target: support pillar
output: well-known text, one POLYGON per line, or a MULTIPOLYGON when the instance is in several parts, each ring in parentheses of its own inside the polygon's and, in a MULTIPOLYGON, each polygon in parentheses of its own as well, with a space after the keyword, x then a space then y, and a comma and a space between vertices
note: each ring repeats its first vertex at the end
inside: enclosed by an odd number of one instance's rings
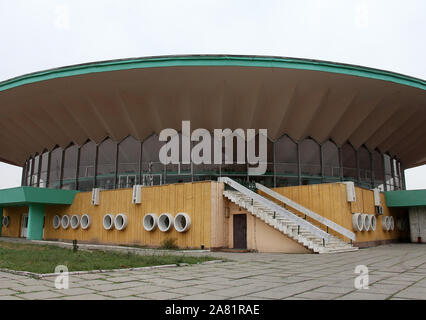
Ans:
POLYGON ((43 236, 44 218, 44 205, 42 204, 30 204, 29 207, 28 228, 27 235, 27 239, 32 240, 42 240, 43 236))

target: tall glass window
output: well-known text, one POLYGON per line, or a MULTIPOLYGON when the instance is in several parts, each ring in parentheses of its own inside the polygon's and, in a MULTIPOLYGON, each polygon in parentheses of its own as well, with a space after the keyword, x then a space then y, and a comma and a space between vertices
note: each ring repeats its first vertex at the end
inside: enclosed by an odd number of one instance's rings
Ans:
POLYGON ((61 169, 62 159, 63 149, 59 147, 57 147, 51 152, 50 159, 49 178, 48 187, 51 188, 60 189, 61 169))
POLYGON ((115 186, 115 177, 116 163, 117 149, 117 145, 112 139, 108 138, 101 143, 98 148, 98 157, 97 172, 96 181, 97 187, 104 189, 113 189, 115 186))
POLYGON ((131 136, 130 136, 125 139, 119 144, 118 165, 118 184, 119 188, 130 188, 134 185, 139 183, 139 172, 141 147, 141 143, 131 136))
POLYGON ((396 190, 400 190, 400 179, 399 172, 398 161, 396 159, 392 159, 393 176, 394 180, 394 185, 396 190))
POLYGON ((386 190, 394 190, 394 183, 392 173, 392 165, 390 156, 386 154, 384 154, 384 160, 385 176, 386 190))
POLYGON ((27 181, 26 185, 29 186, 31 186, 32 185, 31 180, 32 168, 33 164, 33 160, 31 157, 28 161, 27 166, 27 173, 26 177, 27 181))
MULTIPOLYGON (((259 183, 264 185, 268 187, 274 187, 274 143, 266 136, 267 147, 266 152, 266 172, 262 175, 253 175, 248 177, 250 181, 259 183)), ((255 137, 255 157, 259 157, 260 155, 259 133, 255 137)), ((248 165, 248 167, 256 167, 259 165, 248 165)), ((261 137, 263 142, 264 137, 261 137)))
POLYGON ((359 162, 359 167, 361 184, 366 187, 371 187, 372 176, 371 159, 371 155, 368 149, 364 146, 363 146, 358 150, 359 162))
POLYGON ((274 143, 275 165, 277 175, 283 175, 297 177, 298 175, 297 145, 292 139, 285 135, 278 140, 274 143))
POLYGON ((373 170, 374 180, 374 188, 378 188, 382 191, 384 191, 384 167, 382 155, 379 151, 375 150, 373 153, 373 166, 374 172, 373 170))
POLYGON ((340 178, 340 171, 339 152, 338 148, 336 144, 329 140, 322 145, 323 161, 323 173, 326 181, 330 178, 340 178))
POLYGON ((46 188, 47 186, 48 173, 49 163, 49 152, 46 152, 42 154, 41 161, 41 165, 39 187, 42 188, 46 188))
POLYGON ((62 188, 64 189, 75 190, 77 186, 76 183, 77 174, 78 152, 78 145, 73 145, 65 149, 64 156, 63 171, 63 175, 62 188))
POLYGON ((275 170, 276 178, 276 187, 297 185, 299 183, 298 176, 298 146, 291 138, 286 135, 284 135, 274 143, 275 170))
POLYGON ((347 180, 351 180, 356 181, 357 179, 357 165, 356 152, 352 145, 348 143, 347 143, 342 146, 343 177, 347 180))
POLYGON ((178 133, 179 139, 179 164, 173 164, 171 163, 165 166, 166 170, 166 174, 165 179, 163 183, 173 183, 192 182, 192 175, 191 164, 182 164, 182 152, 181 154, 182 147, 182 133, 178 133))
POLYGON ((300 152, 300 156, 301 172, 302 176, 306 177, 319 178, 321 177, 321 161, 320 146, 312 139, 309 138, 304 140, 299 144, 300 152))
POLYGON ((94 186, 95 169, 96 149, 96 145, 94 141, 89 141, 80 148, 79 168, 78 181, 78 186, 79 190, 83 191, 87 191, 91 190, 94 186))
POLYGON ((142 153, 142 185, 158 185, 164 183, 164 165, 160 162, 159 157, 159 152, 164 143, 165 142, 159 141, 159 135, 153 134, 143 142, 142 153))
POLYGON ((39 165, 40 160, 40 156, 38 154, 34 159, 34 167, 32 177, 32 186, 34 187, 38 187, 39 179, 39 175, 40 163, 39 165))

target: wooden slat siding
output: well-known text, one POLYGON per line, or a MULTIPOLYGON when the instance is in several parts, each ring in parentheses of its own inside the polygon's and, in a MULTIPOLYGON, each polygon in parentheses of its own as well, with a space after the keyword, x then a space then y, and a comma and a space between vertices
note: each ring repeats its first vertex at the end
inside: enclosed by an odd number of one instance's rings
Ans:
MULTIPOLYGON (((371 214, 375 214, 374 199, 374 195, 373 191, 357 187, 355 187, 357 201, 353 203, 346 202, 346 185, 338 183, 326 184, 299 186, 275 188, 273 190, 293 200, 349 230, 353 231, 352 222, 352 213, 357 212, 371 214)), ((404 209, 388 208, 385 201, 384 194, 381 194, 382 203, 384 210, 384 216, 376 216, 377 220, 376 231, 369 231, 355 232, 357 242, 364 242, 384 240, 398 239, 402 237, 406 237, 406 233, 399 232, 396 227, 396 218, 407 214, 404 209), (395 222, 395 231, 384 231, 382 227, 382 217, 389 215, 394 216, 395 222)), ((332 230, 328 230, 332 234, 338 236, 346 241, 350 239, 341 236, 332 230)), ((322 226, 308 218, 307 220, 318 226, 322 226)))
POLYGON ((21 227, 21 222, 22 216, 24 213, 28 213, 29 210, 28 207, 22 206, 18 207, 7 207, 3 208, 3 217, 5 216, 9 216, 10 221, 8 227, 2 226, 2 231, 1 233, 2 237, 20 237, 21 227))
POLYGON ((211 182, 195 182, 142 188, 142 204, 138 205, 131 204, 132 190, 128 189, 101 191, 100 196, 100 206, 91 206, 91 192, 83 192, 76 195, 73 205, 69 206, 47 206, 46 211, 46 218, 45 239, 60 239, 69 240, 76 239, 81 241, 118 244, 134 244, 150 246, 160 246, 165 239, 176 238, 177 245, 182 248, 199 248, 203 243, 206 248, 210 248, 210 232, 211 228, 210 221, 211 199, 211 182), (158 216, 162 213, 170 213, 173 217, 179 212, 187 212, 191 218, 191 228, 185 233, 178 233, 174 228, 166 233, 159 231, 157 227, 153 232, 148 232, 143 229, 142 220, 145 213, 154 213, 158 216), (52 223, 54 215, 75 214, 81 215, 85 213, 91 214, 92 224, 88 230, 84 230, 80 227, 76 230, 59 228, 58 230, 53 229, 52 223), (102 226, 103 216, 107 213, 115 214, 124 213, 128 216, 128 227, 123 231, 112 230, 107 232, 102 226))

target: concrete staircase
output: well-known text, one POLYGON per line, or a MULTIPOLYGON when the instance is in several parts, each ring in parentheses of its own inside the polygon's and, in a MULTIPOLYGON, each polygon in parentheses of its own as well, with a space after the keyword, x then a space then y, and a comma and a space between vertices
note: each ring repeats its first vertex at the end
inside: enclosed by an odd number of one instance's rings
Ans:
POLYGON ((340 239, 325 232, 306 220, 301 218, 291 211, 278 205, 266 198, 250 190, 230 179, 225 177, 220 180, 226 183, 231 183, 233 188, 237 188, 240 190, 224 190, 224 196, 232 202, 245 209, 253 215, 309 249, 316 253, 333 253, 355 251, 359 249, 340 239))

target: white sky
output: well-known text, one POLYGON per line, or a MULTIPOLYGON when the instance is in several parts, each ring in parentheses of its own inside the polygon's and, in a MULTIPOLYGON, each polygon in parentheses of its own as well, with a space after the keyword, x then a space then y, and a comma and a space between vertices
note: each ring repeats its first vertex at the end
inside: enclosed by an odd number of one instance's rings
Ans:
MULTIPOLYGON (((248 54, 285 56, 326 60, 367 66, 401 73, 424 79, 426 78, 426 40, 426 0, 349 0, 343 1, 311 0, 287 1, 215 0, 171 1, 116 0, 0 0, 0 81, 16 76, 45 69, 99 60, 169 54, 248 54)), ((21 169, 0 162, 0 189, 20 185, 21 169)), ((426 188, 426 166, 406 170, 407 189, 426 188)))

